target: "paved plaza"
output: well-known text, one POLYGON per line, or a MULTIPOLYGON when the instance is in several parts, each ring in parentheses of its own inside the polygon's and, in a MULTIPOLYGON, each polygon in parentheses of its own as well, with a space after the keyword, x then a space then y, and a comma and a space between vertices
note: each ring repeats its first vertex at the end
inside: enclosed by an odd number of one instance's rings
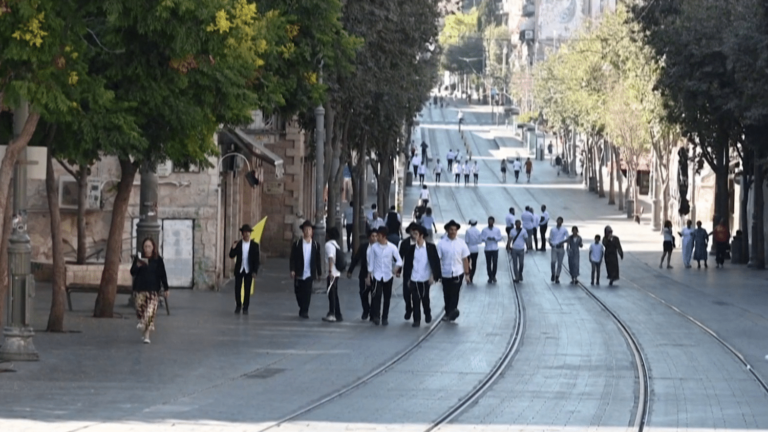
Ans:
MULTIPOLYGON (((462 287, 459 319, 452 324, 437 321, 414 329, 405 319, 400 280, 396 279, 388 328, 362 321, 356 276, 340 281, 343 323, 322 323, 329 304, 323 294, 313 295, 309 321, 299 319, 286 259, 268 259, 259 274, 249 316, 235 315, 230 285, 218 292, 172 290, 169 317, 161 310, 151 345, 143 345, 126 296, 118 296, 117 319, 91 319, 94 294, 73 294, 74 311, 66 314, 66 334, 36 333, 35 344, 40 354, 40 362, 7 364, 0 374, 0 432, 95 431, 425 431, 464 400, 496 370, 520 321, 522 325, 517 347, 492 384, 437 429, 449 431, 634 431, 642 388, 633 351, 613 318, 563 273, 562 284, 550 283, 550 252, 532 252, 525 257, 524 282, 513 286, 505 251, 500 250, 498 284, 486 284, 484 255, 480 253, 475 284, 462 287), (517 314, 517 292, 523 316, 517 314)), ((583 187, 582 177, 558 176, 548 160, 534 162, 532 181, 500 184, 499 158, 528 155, 505 127, 494 127, 488 108, 464 107, 464 131, 474 159, 481 167, 478 186, 456 186, 445 173, 441 185, 427 175, 439 237, 444 223, 453 218, 462 224, 461 235, 472 217, 482 226, 491 214, 502 225, 507 209, 546 204, 553 220, 562 215, 567 228, 577 224, 585 244, 581 257, 581 280, 623 322, 637 342, 648 373, 648 417, 643 419, 646 431, 768 430, 768 392, 729 349, 691 320, 696 320, 736 351, 764 381, 768 379, 768 274, 727 263, 724 269, 684 269, 680 249, 675 249, 671 270, 658 268, 662 239, 645 218, 639 225, 583 187), (617 286, 589 287, 588 243, 608 225, 621 240, 625 253, 617 286)), ((456 124, 456 107, 427 107, 420 126, 431 157, 444 159, 448 150, 464 146, 456 124)), ((34 329, 44 329, 50 300, 49 286, 39 285, 35 305, 34 329)), ((418 197, 418 187, 407 188, 404 218, 407 222, 418 197)), ((430 293, 435 316, 444 307, 441 286, 436 284, 430 293)))

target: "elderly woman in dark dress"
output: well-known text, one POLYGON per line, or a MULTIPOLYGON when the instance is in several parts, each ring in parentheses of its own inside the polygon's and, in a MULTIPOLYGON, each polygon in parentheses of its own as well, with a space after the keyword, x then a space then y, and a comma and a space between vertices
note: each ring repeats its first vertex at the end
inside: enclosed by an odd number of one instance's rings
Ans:
POLYGON ((619 238, 613 235, 612 227, 606 225, 605 230, 605 235, 603 241, 603 245, 605 249, 604 259, 606 264, 607 276, 609 280, 609 285, 613 285, 614 281, 619 279, 619 258, 623 260, 623 250, 619 238))

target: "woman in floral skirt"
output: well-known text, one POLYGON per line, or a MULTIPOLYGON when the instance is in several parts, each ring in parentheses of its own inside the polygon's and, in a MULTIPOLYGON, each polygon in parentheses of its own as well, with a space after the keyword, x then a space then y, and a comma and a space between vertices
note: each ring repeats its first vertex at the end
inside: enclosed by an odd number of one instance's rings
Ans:
POLYGON ((150 344, 150 332, 154 330, 154 320, 159 300, 160 291, 163 290, 162 295, 167 298, 169 289, 165 267, 162 258, 158 255, 156 245, 152 238, 146 238, 142 245, 142 256, 136 255, 131 268, 131 273, 133 277, 133 287, 136 310, 138 321, 137 327, 142 333, 143 343, 150 344))

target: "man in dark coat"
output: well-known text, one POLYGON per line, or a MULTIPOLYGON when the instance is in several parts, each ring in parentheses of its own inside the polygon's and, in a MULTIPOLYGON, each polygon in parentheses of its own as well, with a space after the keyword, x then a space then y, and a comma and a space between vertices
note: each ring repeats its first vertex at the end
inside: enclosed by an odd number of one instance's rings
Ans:
POLYGON ((378 241, 378 234, 376 230, 368 230, 368 244, 361 244, 352 258, 349 268, 347 272, 347 277, 351 278, 355 267, 359 264, 361 265, 359 273, 359 291, 363 312, 361 318, 363 320, 367 320, 371 318, 370 314, 372 286, 367 284, 368 269, 367 262, 367 253, 368 247, 378 241))
MULTIPOLYGON (((404 239, 400 242, 398 251, 401 258, 403 260, 409 247, 415 244, 416 233, 413 228, 420 226, 419 224, 412 222, 405 230, 409 237, 404 239)), ((404 276, 403 283, 403 297, 405 305, 405 313, 404 320, 410 320, 412 315, 413 309, 412 305, 410 287, 408 283, 409 279, 404 276)))
POLYGON ((609 285, 613 285, 614 281, 619 279, 619 258, 623 259, 623 250, 619 238, 613 235, 612 227, 606 225, 605 230, 605 235, 603 241, 603 245, 605 249, 604 258, 606 266, 607 276, 609 280, 609 285))
POLYGON ((244 224, 240 229, 242 240, 234 242, 229 252, 229 257, 235 259, 235 265, 234 270, 235 282, 236 314, 248 314, 250 298, 253 292, 255 283, 255 277, 257 274, 260 261, 259 252, 259 244, 250 238, 252 230, 248 224, 244 224))
POLYGON ((309 220, 305 220, 301 226, 303 237, 292 243, 289 264, 291 278, 294 280, 294 289, 297 302, 299 309, 299 316, 302 318, 308 318, 308 310, 311 300, 313 280, 321 278, 322 272, 322 268, 320 248, 317 242, 313 241, 313 231, 314 227, 309 220))
POLYGON ((422 303, 426 323, 430 323, 432 319, 430 305, 430 285, 440 279, 441 273, 441 264, 436 245, 426 241, 427 229, 419 224, 411 228, 411 233, 415 233, 415 243, 407 247, 404 260, 404 280, 408 283, 412 301, 413 313, 413 328, 420 325, 422 303))

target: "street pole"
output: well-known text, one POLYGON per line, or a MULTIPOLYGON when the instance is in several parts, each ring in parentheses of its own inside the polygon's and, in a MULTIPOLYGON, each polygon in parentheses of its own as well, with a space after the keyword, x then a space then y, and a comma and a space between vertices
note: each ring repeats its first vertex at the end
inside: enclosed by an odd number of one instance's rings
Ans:
MULTIPOLYGON (((27 149, 21 154, 14 167, 13 188, 14 195, 12 225, 8 248, 9 272, 9 289, 8 289, 6 326, 3 331, 5 342, 0 349, 0 361, 36 361, 40 359, 33 342, 34 331, 31 326, 32 312, 32 300, 34 296, 34 279, 31 273, 31 249, 30 240, 27 230, 27 149)), ((29 104, 23 101, 14 112, 13 127, 14 138, 20 136, 29 115, 29 104)))
MULTIPOLYGON (((143 243, 145 239, 152 238, 158 248, 160 244, 159 240, 161 228, 158 219, 158 178, 156 172, 150 164, 145 162, 142 166, 140 172, 140 219, 137 225, 136 246, 137 256, 143 254, 143 243)), ((158 249, 157 253, 161 252, 158 249)))
POLYGON ((660 164, 658 155, 654 150, 653 155, 653 169, 650 171, 653 178, 652 185, 653 190, 652 205, 652 227, 653 231, 661 231, 661 184, 659 176, 660 164))
MULTIPOLYGON (((324 245, 326 240, 326 233, 324 215, 325 211, 324 200, 324 191, 325 187, 324 176, 324 133, 325 110, 322 105, 318 105, 314 110, 316 121, 315 140, 316 146, 315 150, 316 156, 316 200, 315 219, 314 240, 321 246, 320 251, 323 273, 328 275, 328 258, 326 257, 324 245)), ((321 284, 323 289, 325 289, 325 285, 324 278, 319 278, 320 283, 314 288, 317 290, 321 284)))

